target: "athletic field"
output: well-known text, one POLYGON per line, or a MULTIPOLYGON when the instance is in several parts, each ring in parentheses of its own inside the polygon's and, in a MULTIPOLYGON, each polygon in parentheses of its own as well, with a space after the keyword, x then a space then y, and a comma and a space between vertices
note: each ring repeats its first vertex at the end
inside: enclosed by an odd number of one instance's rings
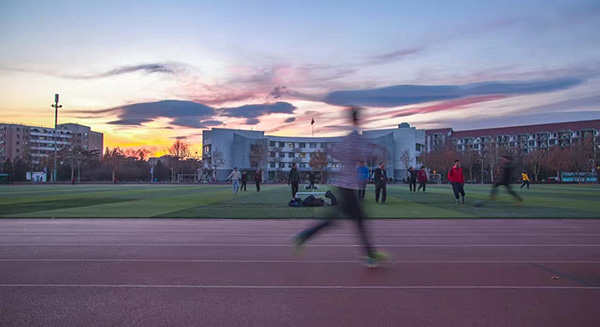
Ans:
MULTIPOLYGON (((148 185, 124 184, 120 185, 18 185, 0 186, 0 217, 23 218, 86 218, 133 217, 146 218, 155 217, 178 218, 291 218, 297 219, 323 217, 329 214, 331 208, 294 208, 286 206, 291 196, 289 187, 285 185, 264 185, 258 194, 253 185, 248 184, 248 191, 233 195, 230 185, 148 185)), ((525 200, 524 205, 515 205, 504 190, 500 190, 498 200, 494 202, 488 200, 490 185, 466 185, 467 201, 465 205, 455 205, 450 185, 429 185, 426 193, 410 194, 407 185, 388 185, 388 202, 384 205, 374 203, 374 186, 369 184, 365 204, 370 218, 519 218, 523 217, 556 218, 600 218, 600 185, 532 185, 530 190, 519 190, 517 185, 513 186, 525 200), (483 206, 474 206, 477 202, 483 206)))

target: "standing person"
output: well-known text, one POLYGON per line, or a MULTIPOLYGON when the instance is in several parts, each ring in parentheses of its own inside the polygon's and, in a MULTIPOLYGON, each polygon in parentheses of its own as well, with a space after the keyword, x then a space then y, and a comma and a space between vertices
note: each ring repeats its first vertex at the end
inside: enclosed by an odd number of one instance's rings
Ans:
POLYGON ((379 163, 379 167, 374 171, 375 193, 375 202, 377 203, 379 202, 380 192, 381 194, 381 202, 383 205, 386 201, 387 195, 386 187, 387 181, 387 174, 385 170, 386 165, 383 161, 379 163))
POLYGON ((295 162, 290 170, 288 180, 288 185, 292 185, 291 186, 292 199, 295 199, 295 196, 298 191, 299 179, 299 174, 296 163, 295 162))
POLYGON ((522 179, 523 183, 520 187, 521 189, 526 185, 528 190, 530 187, 530 180, 528 176, 528 175, 525 170, 523 170, 521 176, 522 174, 522 179))
POLYGON ((459 193, 462 197, 462 204, 466 203, 465 202, 464 179, 463 171, 461 167, 461 163, 460 160, 455 160, 454 166, 449 170, 448 175, 448 179, 451 183, 455 198, 458 205, 460 203, 459 198, 459 193))
POLYGON ((262 180, 262 174, 260 169, 257 169, 254 177, 255 181, 256 187, 257 192, 260 192, 260 187, 262 180))
POLYGON ((237 194, 237 192, 239 188, 239 182, 241 175, 237 167, 234 167, 234 169, 230 174, 227 179, 231 179, 233 188, 233 194, 237 194))
MULTIPOLYGON (((387 255, 380 252, 376 252, 374 248, 371 244, 364 223, 367 218, 361 207, 357 192, 359 188, 358 181, 356 177, 356 162, 363 159, 362 152, 367 152, 363 147, 361 137, 358 133, 358 108, 352 108, 352 115, 354 130, 348 135, 332 149, 332 156, 340 162, 341 166, 339 173, 336 179, 339 195, 337 210, 334 214, 348 216, 357 226, 363 245, 367 259, 367 266, 372 267, 378 266, 376 262, 387 259, 387 255)), ((297 251, 313 236, 324 229, 331 226, 335 220, 334 215, 328 219, 309 228, 298 234, 294 239, 294 243, 297 251)))
POLYGON ((359 166, 357 169, 357 177, 359 181, 359 188, 358 193, 360 202, 365 200, 366 188, 369 178, 369 171, 367 167, 365 167, 364 163, 365 162, 361 161, 359 162, 359 166))
POLYGON ((420 170, 417 173, 417 179, 419 183, 419 185, 418 190, 419 190, 423 189, 423 193, 425 193, 426 189, 426 184, 428 181, 427 173, 426 170, 425 166, 421 166, 420 170))
POLYGON ((496 199, 495 192, 496 194, 496 189, 500 186, 505 186, 508 193, 512 195, 516 203, 520 203, 524 201, 518 194, 514 192, 510 186, 510 181, 514 168, 511 157, 506 155, 500 158, 500 168, 501 170, 500 177, 492 187, 490 197, 491 201, 496 199))
POLYGON ((309 189, 311 190, 315 189, 315 179, 316 179, 315 175, 313 171, 312 170, 309 174, 309 189))
POLYGON ((241 185, 240 190, 246 191, 247 177, 247 173, 245 170, 241 175, 241 185))
POLYGON ((408 171, 409 187, 409 189, 412 193, 416 193, 417 189, 416 185, 417 183, 417 173, 414 169, 413 167, 410 167, 408 171))

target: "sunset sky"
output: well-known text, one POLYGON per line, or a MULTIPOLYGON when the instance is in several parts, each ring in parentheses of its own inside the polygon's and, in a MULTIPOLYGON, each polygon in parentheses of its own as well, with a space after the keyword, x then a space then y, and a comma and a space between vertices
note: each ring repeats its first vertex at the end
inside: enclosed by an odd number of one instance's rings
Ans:
POLYGON ((315 119, 315 136, 336 135, 347 104, 367 107, 366 128, 384 128, 407 122, 419 128, 451 127, 461 129, 591 119, 600 119, 600 2, 596 0, 540 1, 259 1, 158 1, 77 1, 63 0, 49 1, 5 0, 0 2, 0 121, 53 126, 52 101, 56 92, 61 94, 60 122, 78 122, 104 133, 106 146, 145 146, 159 153, 177 137, 187 137, 192 144, 200 144, 202 129, 218 127, 263 130, 276 135, 310 135, 310 120, 315 119))

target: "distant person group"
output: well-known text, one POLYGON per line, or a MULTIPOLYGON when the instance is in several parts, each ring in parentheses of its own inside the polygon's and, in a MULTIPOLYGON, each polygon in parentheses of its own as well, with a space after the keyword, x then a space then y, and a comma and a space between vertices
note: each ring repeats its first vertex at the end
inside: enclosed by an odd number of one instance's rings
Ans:
MULTIPOLYGON (((241 191, 247 191, 247 187, 248 173, 245 171, 241 173, 239 172, 237 167, 234 167, 234 169, 226 179, 232 181, 233 191, 233 195, 237 194, 238 190, 241 191)), ((257 169, 254 175, 254 179, 256 187, 256 191, 260 193, 260 188, 262 181, 262 174, 260 169, 257 169)))

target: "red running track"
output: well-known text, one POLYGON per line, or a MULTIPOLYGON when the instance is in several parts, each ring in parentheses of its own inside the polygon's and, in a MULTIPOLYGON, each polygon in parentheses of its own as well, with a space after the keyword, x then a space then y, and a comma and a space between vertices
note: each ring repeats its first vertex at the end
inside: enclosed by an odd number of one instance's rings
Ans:
POLYGON ((298 258, 292 255, 290 237, 313 222, 305 220, 137 220, 0 220, 0 326, 414 326, 598 326, 600 317, 600 220, 379 220, 368 222, 373 240, 380 249, 392 254, 393 259, 376 270, 362 266, 360 247, 352 225, 345 222, 317 237, 298 258))

